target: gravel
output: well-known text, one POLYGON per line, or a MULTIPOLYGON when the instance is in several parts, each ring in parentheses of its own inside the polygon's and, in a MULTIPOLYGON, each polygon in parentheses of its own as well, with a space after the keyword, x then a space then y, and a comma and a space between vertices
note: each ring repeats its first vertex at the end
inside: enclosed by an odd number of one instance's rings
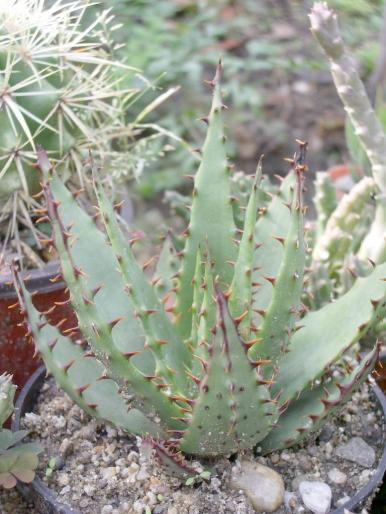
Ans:
MULTIPOLYGON (((254 510, 242 491, 232 490, 229 486, 232 470, 242 461, 257 462, 273 469, 280 474, 284 481, 286 492, 284 496, 287 505, 298 505, 302 514, 311 514, 310 510, 304 507, 298 488, 302 481, 325 483, 332 491, 331 509, 336 508, 340 499, 353 496, 357 490, 369 481, 378 463, 384 444, 384 430, 381 412, 375 408, 369 385, 364 385, 336 418, 329 421, 323 430, 323 438, 315 437, 299 447, 276 452, 266 457, 255 456, 250 452, 244 452, 232 461, 225 458, 214 461, 190 463, 212 471, 209 480, 197 480, 193 486, 186 486, 180 479, 169 476, 156 458, 147 459, 141 452, 141 439, 134 437, 129 437, 119 430, 107 427, 89 418, 50 382, 44 386, 35 413, 27 415, 24 421, 25 428, 31 429, 31 437, 40 440, 45 449, 38 472, 41 478, 58 496, 60 501, 71 504, 82 514, 143 514, 148 511, 154 514, 255 514, 254 510), (337 455, 336 448, 358 437, 362 438, 375 452, 374 467, 367 468, 337 455), (54 457, 58 463, 50 476, 46 476, 47 464, 54 457), (346 475, 346 482, 339 473, 346 475), (371 431, 368 423, 371 416, 371 431)), ((289 514, 284 505, 274 514, 289 514)), ((12 514, 27 514, 16 510, 12 514)))

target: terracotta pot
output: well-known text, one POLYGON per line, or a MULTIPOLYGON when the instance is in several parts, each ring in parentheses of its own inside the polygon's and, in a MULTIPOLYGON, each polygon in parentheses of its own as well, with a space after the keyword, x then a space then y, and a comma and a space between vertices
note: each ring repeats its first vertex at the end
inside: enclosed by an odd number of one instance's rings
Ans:
MULTIPOLYGON (((34 356, 34 345, 26 343, 24 326, 18 326, 23 320, 17 308, 9 310, 9 306, 17 302, 17 297, 13 285, 9 283, 11 279, 10 275, 0 275, 0 373, 7 372, 12 374, 14 382, 21 388, 32 374, 41 364, 40 360, 34 356)), ((30 279, 26 284, 30 292, 36 292, 33 302, 40 312, 47 310, 54 305, 54 302, 61 302, 66 299, 65 290, 66 285, 62 282, 51 282, 59 273, 59 266, 57 262, 52 262, 42 269, 38 269, 26 272, 22 276, 30 275, 30 279)), ((68 318, 62 328, 69 328, 75 324, 75 318, 71 308, 66 306, 57 306, 52 314, 48 316, 52 323, 57 323, 64 318, 68 318)))
MULTIPOLYGON (((0 275, 0 373, 7 372, 12 374, 14 382, 21 389, 32 374, 41 364, 39 358, 34 356, 34 346, 26 343, 24 326, 18 326, 23 320, 17 308, 10 310, 9 306, 17 302, 17 297, 13 285, 8 283, 12 280, 10 275, 0 275)), ((59 274, 59 261, 52 261, 42 269, 30 270, 22 274, 22 278, 31 276, 26 284, 29 291, 36 294, 33 299, 34 304, 40 312, 46 311, 52 307, 55 302, 62 302, 68 298, 65 292, 67 285, 62 281, 52 281, 59 274)), ((77 325, 76 317, 70 305, 57 305, 52 313, 46 316, 52 325, 57 323, 66 318, 65 324, 61 325, 61 330, 77 325)), ((120 211, 120 215, 129 226, 134 218, 133 205, 128 195, 123 193, 122 198, 123 202, 120 211)))
MULTIPOLYGON (((80 514, 79 512, 57 501, 54 495, 45 485, 40 479, 36 478, 31 484, 18 483, 18 491, 30 502, 34 502, 36 510, 40 514, 80 514)), ((44 382, 46 369, 42 366, 30 379, 24 387, 20 395, 16 404, 16 411, 12 425, 12 431, 20 430, 20 421, 23 415, 34 410, 35 403, 41 387, 44 382)), ((372 496, 382 480, 386 469, 386 448, 384 448, 378 467, 372 476, 370 481, 355 494, 346 504, 335 510, 330 512, 330 514, 343 514, 348 510, 358 509, 362 506, 367 498, 372 496)), ((386 421, 386 397, 377 385, 373 385, 373 392, 386 421)))
POLYGON ((332 167, 327 170, 327 172, 331 180, 334 184, 336 188, 338 196, 340 197, 351 189, 354 184, 353 178, 351 174, 349 166, 344 164, 340 164, 342 165, 337 165, 332 167))

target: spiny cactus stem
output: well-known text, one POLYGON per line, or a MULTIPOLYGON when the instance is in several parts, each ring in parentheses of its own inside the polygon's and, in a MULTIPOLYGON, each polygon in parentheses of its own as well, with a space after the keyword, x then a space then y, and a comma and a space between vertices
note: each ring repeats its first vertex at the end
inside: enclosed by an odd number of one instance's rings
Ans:
POLYGON ((329 8, 326 2, 316 2, 310 14, 311 30, 317 40, 330 60, 332 74, 338 93, 342 100, 348 115, 372 165, 373 174, 379 188, 385 195, 386 191, 386 135, 373 109, 357 70, 354 62, 345 49, 338 22, 336 13, 329 8))

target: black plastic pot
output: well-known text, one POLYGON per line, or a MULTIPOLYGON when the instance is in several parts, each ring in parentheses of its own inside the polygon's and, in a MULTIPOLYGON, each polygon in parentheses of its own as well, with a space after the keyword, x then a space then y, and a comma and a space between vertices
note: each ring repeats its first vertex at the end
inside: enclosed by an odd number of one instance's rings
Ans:
MULTIPOLYGON (((40 514, 80 514, 79 512, 57 501, 53 494, 43 483, 40 479, 36 478, 31 484, 23 484, 19 482, 17 487, 20 493, 30 502, 34 502, 36 510, 40 514)), ((20 430, 20 421, 23 415, 34 410, 37 397, 45 379, 46 369, 42 365, 31 377, 25 385, 20 395, 16 404, 16 410, 12 426, 13 431, 20 430)), ((346 504, 328 514, 344 514, 345 510, 359 509, 373 493, 382 480, 386 470, 386 448, 384 448, 378 467, 370 481, 355 494, 346 504)), ((386 397, 377 385, 373 385, 372 389, 386 420, 386 397)))

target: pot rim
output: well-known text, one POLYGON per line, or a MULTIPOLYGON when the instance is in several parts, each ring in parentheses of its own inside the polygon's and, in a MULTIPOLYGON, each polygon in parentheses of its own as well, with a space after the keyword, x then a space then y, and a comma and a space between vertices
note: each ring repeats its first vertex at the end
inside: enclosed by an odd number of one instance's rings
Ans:
MULTIPOLYGON (((43 294, 45 294, 56 291, 64 287, 64 282, 60 280, 52 283, 52 279, 60 273, 60 266, 59 261, 55 260, 47 263, 43 268, 27 270, 21 272, 21 277, 24 281, 28 277, 25 283, 26 283, 27 288, 31 293, 37 291, 43 294)), ((12 299, 17 297, 16 292, 12 283, 11 284, 12 278, 10 274, 0 273, 0 300, 12 299)))
MULTIPOLYGON (((44 366, 40 366, 23 387, 16 403, 14 416, 12 422, 12 431, 20 430, 20 424, 21 418, 25 413, 29 403, 34 403, 46 376, 46 370, 44 366)), ((337 509, 328 512, 330 514, 343 514, 348 510, 360 506, 363 501, 375 490, 382 480, 385 474, 386 468, 386 441, 385 443, 381 457, 375 472, 367 484, 357 491, 355 495, 343 505, 337 509)), ((17 486, 19 491, 24 496, 28 495, 30 490, 34 490, 35 495, 40 495, 48 502, 52 509, 52 514, 80 514, 79 512, 64 504, 58 502, 51 491, 39 478, 35 478, 32 483, 27 485, 18 482, 17 486)), ((382 409, 384 419, 386 423, 386 396, 377 384, 371 383, 371 387, 379 404, 382 409)))

